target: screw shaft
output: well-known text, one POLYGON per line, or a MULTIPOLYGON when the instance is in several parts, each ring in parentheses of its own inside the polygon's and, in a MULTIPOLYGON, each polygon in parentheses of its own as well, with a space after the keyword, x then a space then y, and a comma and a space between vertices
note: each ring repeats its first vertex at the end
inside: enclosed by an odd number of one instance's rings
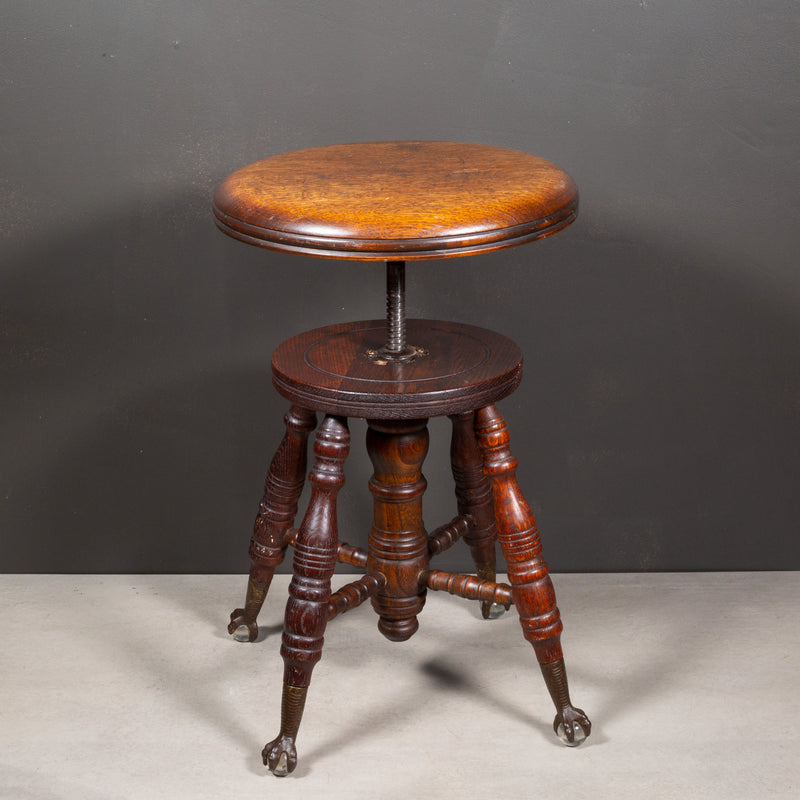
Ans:
POLYGON ((403 353, 406 349, 405 283, 405 261, 387 261, 387 316, 388 338, 386 349, 389 353, 403 353))

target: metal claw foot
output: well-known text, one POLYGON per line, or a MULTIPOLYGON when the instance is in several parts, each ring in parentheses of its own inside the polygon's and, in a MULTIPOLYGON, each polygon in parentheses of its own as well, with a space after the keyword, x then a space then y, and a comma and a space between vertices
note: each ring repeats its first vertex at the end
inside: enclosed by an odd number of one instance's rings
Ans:
POLYGON ((551 662, 540 664, 541 669, 549 692, 557 710, 553 725, 554 730, 565 745, 572 747, 580 744, 591 734, 591 723, 584 711, 573 706, 570 699, 566 672, 563 657, 551 662))
POLYGON ((577 747, 587 739, 591 732, 591 722, 582 710, 568 705, 556 714, 553 724, 554 731, 564 744, 570 747, 577 747))
POLYGON ((297 763, 297 754, 294 742, 292 738, 285 736, 279 736, 266 745, 262 752, 262 758, 264 765, 268 767, 273 774, 278 777, 284 777, 295 770, 297 763))
POLYGON ((257 639, 258 633, 258 626, 256 620, 248 615, 245 609, 237 608, 230 614, 230 622, 227 627, 228 634, 231 634, 236 641, 245 642, 253 642, 257 639))

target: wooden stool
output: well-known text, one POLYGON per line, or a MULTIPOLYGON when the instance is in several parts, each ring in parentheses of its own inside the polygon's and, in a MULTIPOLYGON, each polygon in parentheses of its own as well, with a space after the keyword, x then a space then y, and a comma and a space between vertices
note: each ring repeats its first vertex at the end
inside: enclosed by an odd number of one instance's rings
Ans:
POLYGON ((258 616, 275 570, 291 544, 296 548, 282 640, 284 682, 280 733, 263 751, 263 762, 278 776, 296 768, 296 738, 313 669, 321 655, 326 624, 335 617, 369 599, 379 617, 378 629, 392 641, 405 641, 416 631, 428 588, 480 601, 485 619, 515 604, 525 637, 533 646, 556 710, 554 729, 568 745, 577 744, 590 734, 590 719, 571 703, 560 642, 562 626, 534 518, 517 482, 507 426, 495 404, 515 390, 521 378, 522 355, 516 343, 497 333, 460 323, 405 319, 404 262, 488 252, 545 237, 569 225, 577 215, 577 190, 569 176, 554 165, 533 156, 505 148, 442 142, 383 142, 314 148, 268 158, 236 171, 220 185, 213 203, 219 229, 242 241, 270 249, 329 258, 387 261, 387 320, 328 325, 284 341, 272 354, 273 385, 292 405, 285 419, 286 433, 271 464, 250 547, 251 566, 244 608, 234 610, 228 629, 238 640, 255 640, 258 616), (368 419, 367 449, 375 470, 369 484, 375 516, 367 551, 338 541, 336 504, 350 443, 347 416, 368 419), (423 525, 422 498, 426 485, 421 469, 428 447, 427 418, 448 414, 453 424, 451 459, 459 515, 429 535, 423 525), (430 559, 462 538, 470 547, 478 577, 431 570, 430 559), (316 433, 309 505, 299 529, 293 527, 306 470, 307 438, 316 425, 316 411, 326 415, 316 433), (366 575, 332 594, 330 581, 337 561, 364 568, 366 575), (511 585, 495 582, 495 543, 499 539, 511 585))

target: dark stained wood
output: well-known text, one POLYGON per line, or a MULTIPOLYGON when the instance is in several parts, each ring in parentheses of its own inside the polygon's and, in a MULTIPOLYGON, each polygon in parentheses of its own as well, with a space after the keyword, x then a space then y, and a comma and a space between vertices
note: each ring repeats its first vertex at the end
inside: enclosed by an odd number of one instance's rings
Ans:
POLYGON ((368 555, 366 551, 346 543, 340 543, 337 549, 337 562, 344 563, 361 568, 365 568, 368 555))
POLYGON ((328 621, 343 613, 357 607, 380 591, 386 583, 382 576, 367 575, 347 584, 332 594, 331 598, 328 604, 328 621))
POLYGON ((493 146, 449 142, 397 141, 332 145, 276 155, 237 170, 221 183, 214 197, 214 211, 219 229, 242 241, 267 248, 329 258, 355 258, 361 260, 414 260, 449 257, 496 250, 543 238, 569 225, 577 215, 578 189, 567 173, 546 160, 515 150, 493 146))
POLYGON ((426 587, 435 591, 445 591, 454 595, 473 600, 479 600, 483 603, 495 603, 502 604, 508 607, 513 602, 511 587, 507 584, 480 579, 470 575, 465 575, 437 570, 430 570, 423 575, 426 587))
POLYGON ((343 463, 349 451, 350 436, 346 420, 328 415, 317 432, 314 447, 315 463, 309 478, 313 489, 309 504, 297 536, 280 653, 284 661, 284 682, 281 729, 276 739, 266 745, 262 753, 264 762, 275 774, 286 774, 294 769, 297 759, 295 741, 313 668, 321 657, 331 592, 331 579, 336 564, 338 539, 336 505, 338 493, 344 482, 343 463))
POLYGON ((508 430, 503 417, 495 407, 491 406, 477 411, 475 423, 477 439, 483 455, 485 471, 492 483, 494 511, 500 545, 507 563, 509 578, 514 590, 514 598, 526 639, 532 643, 541 662, 545 663, 561 658, 560 636, 563 629, 547 565, 542 556, 541 544, 535 520, 516 479, 517 459, 511 454, 508 430))
POLYGON ((417 614, 422 610, 425 600, 425 587, 420 585, 420 576, 429 568, 428 537, 422 521, 422 497, 427 484, 420 470, 428 448, 427 420, 368 421, 367 450, 375 470, 368 486, 373 495, 373 523, 369 536, 368 574, 385 579, 385 585, 372 599, 372 605, 379 616, 378 629, 391 641, 405 641, 418 630, 417 614))
POLYGON ((257 633, 256 618, 275 569, 290 544, 296 548, 281 647, 284 671, 280 733, 262 750, 263 761, 277 775, 286 775, 297 766, 296 739, 314 666, 320 658, 328 621, 370 599, 384 636, 398 642, 413 636, 429 588, 480 601, 486 617, 493 603, 516 604, 526 640, 531 641, 556 710, 554 728, 571 742, 592 729, 588 717, 571 703, 560 641, 562 626, 534 518, 517 483, 506 424, 494 404, 516 390, 522 375, 522 354, 516 343, 497 333, 461 323, 405 319, 404 262, 493 251, 545 237, 571 224, 577 212, 578 191, 566 172, 540 158, 504 148, 446 142, 380 142, 315 148, 268 158, 235 172, 220 185, 213 202, 218 227, 233 238, 269 249, 330 258, 387 261, 387 320, 344 323, 302 333, 283 342, 272 355, 274 387, 294 405, 286 419, 286 435, 272 463, 251 544, 252 565, 244 609, 234 610, 229 631, 245 626, 252 641, 257 633), (367 551, 338 541, 336 505, 349 446, 348 415, 368 419, 367 448, 374 470, 370 483, 374 512, 367 551), (459 515, 428 536, 423 523, 422 498, 427 484, 421 470, 428 447, 427 417, 449 415, 454 426, 450 453, 459 515), (311 498, 300 529, 291 528, 304 479, 306 440, 314 426, 314 411, 327 414, 316 435, 311 498), (476 564, 477 577, 430 569, 430 559, 464 538, 476 564), (331 594, 331 579, 337 560, 366 569, 366 574, 331 594), (496 583, 495 544, 498 539, 508 565, 510 585, 496 583))
POLYGON ((560 640, 563 628, 548 567, 542 555, 542 548, 535 520, 516 479, 517 461, 510 450, 510 438, 504 418, 494 406, 478 410, 475 416, 475 430, 484 461, 484 468, 492 484, 495 516, 500 544, 507 565, 514 603, 517 609, 525 638, 532 644, 557 711, 554 730, 563 722, 570 742, 574 739, 573 723, 578 723, 588 736, 592 726, 584 712, 571 705, 560 640))
POLYGON ((429 555, 432 557, 446 551, 462 538, 469 529, 473 522, 471 517, 467 515, 458 515, 445 525, 441 526, 432 532, 428 538, 428 547, 429 555))
POLYGON ((380 364, 369 358, 367 350, 380 348, 386 338, 386 322, 382 320, 338 324, 302 333, 282 343, 272 354, 273 385, 285 397, 298 405, 340 415, 389 419, 416 418, 458 413, 496 402, 511 393, 518 386, 522 372, 522 352, 510 338, 485 329, 459 323, 409 319, 406 326, 408 343, 426 348, 429 354, 410 363, 380 364))
POLYGON ((350 437, 346 420, 328 415, 317 432, 314 447, 315 463, 309 478, 313 489, 308 507, 298 533, 293 560, 293 572, 286 612, 286 621, 281 650, 285 663, 284 679, 286 683, 295 686, 308 686, 312 667, 320 657, 326 616, 323 612, 330 597, 330 580, 336 564, 338 545, 336 502, 339 490, 344 483, 343 463, 349 451, 350 437))
MULTIPOLYGON (((345 542, 339 542, 337 549, 337 562, 343 563, 362 568, 366 568, 367 556, 367 552, 360 548, 349 544, 345 542)), ((299 529, 288 529, 284 535, 284 547, 292 546, 296 546, 297 537, 299 533, 299 529)))
MULTIPOLYGON (((472 524, 463 537, 470 548, 479 580, 494 581, 496 577, 496 552, 497 530, 495 522, 492 487, 483 470, 483 462, 474 431, 474 412, 452 415, 451 464, 459 513, 469 515, 472 524)), ((492 611, 492 601, 485 600, 481 604, 482 617, 488 620, 492 611)))
POLYGON ((297 512, 297 505, 305 480, 307 444, 308 435, 316 426, 316 413, 293 406, 284 418, 286 433, 271 463, 265 483, 264 493, 254 525, 249 554, 252 562, 248 583, 244 608, 237 608, 231 613, 228 631, 233 635, 242 625, 247 629, 249 642, 255 641, 258 633, 257 617, 265 599, 276 568, 283 560, 286 549, 285 535, 293 523, 297 512))

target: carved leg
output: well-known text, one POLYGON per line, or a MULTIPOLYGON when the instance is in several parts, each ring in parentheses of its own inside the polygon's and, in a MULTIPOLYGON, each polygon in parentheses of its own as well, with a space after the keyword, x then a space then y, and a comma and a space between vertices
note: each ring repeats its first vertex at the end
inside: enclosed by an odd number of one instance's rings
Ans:
POLYGON ((372 600, 373 607, 380 617, 378 627, 382 634, 392 641, 403 641, 411 637, 418 628, 417 615, 424 605, 426 588, 420 586, 420 575, 428 569, 429 561, 427 536, 422 519, 422 497, 427 484, 421 472, 421 467, 428 449, 427 419, 418 420, 370 421, 367 436, 367 448, 374 467, 374 473, 369 484, 374 503, 374 521, 369 537, 369 553, 366 573, 386 582, 372 600))
MULTIPOLYGON (((474 433, 474 412, 450 416, 453 425, 451 445, 451 467, 455 483, 458 513, 471 516, 472 522, 463 538, 470 548, 475 565, 478 579, 495 582, 496 578, 496 550, 497 532, 494 515, 492 487, 483 470, 482 459, 474 433)), ((481 611, 484 619, 497 618, 509 607, 490 601, 481 601, 481 611)))
POLYGON ((297 512, 297 503, 303 487, 307 462, 307 438, 316 425, 316 414, 293 405, 284 418, 286 433, 271 463, 265 483, 264 493, 255 522, 249 550, 251 565, 244 608, 237 608, 231 613, 228 631, 239 641, 254 641, 258 636, 257 616, 263 604, 277 566, 281 564, 285 554, 283 535, 293 523, 297 512))
POLYGON ((337 542, 336 500, 339 490, 344 483, 343 464, 349 450, 350 437, 346 419, 328 415, 317 432, 314 448, 315 464, 309 478, 312 485, 312 495, 296 541, 292 577, 286 609, 281 651, 284 662, 284 679, 280 734, 263 748, 262 760, 276 776, 284 776, 295 769, 297 761, 295 744, 313 668, 321 657, 331 592, 331 580, 337 560, 337 542))
POLYGON ((583 711, 574 707, 571 703, 560 641, 562 625, 553 587, 548 574, 548 567, 541 554, 541 545, 534 517, 521 491, 516 478, 517 459, 512 455, 509 444, 510 438, 504 418, 493 405, 476 412, 475 423, 476 435, 484 460, 484 468, 492 484, 499 541, 507 564, 513 596, 525 637, 533 646, 548 689, 557 711, 554 728, 570 745, 577 744, 590 734, 591 723, 583 711))

